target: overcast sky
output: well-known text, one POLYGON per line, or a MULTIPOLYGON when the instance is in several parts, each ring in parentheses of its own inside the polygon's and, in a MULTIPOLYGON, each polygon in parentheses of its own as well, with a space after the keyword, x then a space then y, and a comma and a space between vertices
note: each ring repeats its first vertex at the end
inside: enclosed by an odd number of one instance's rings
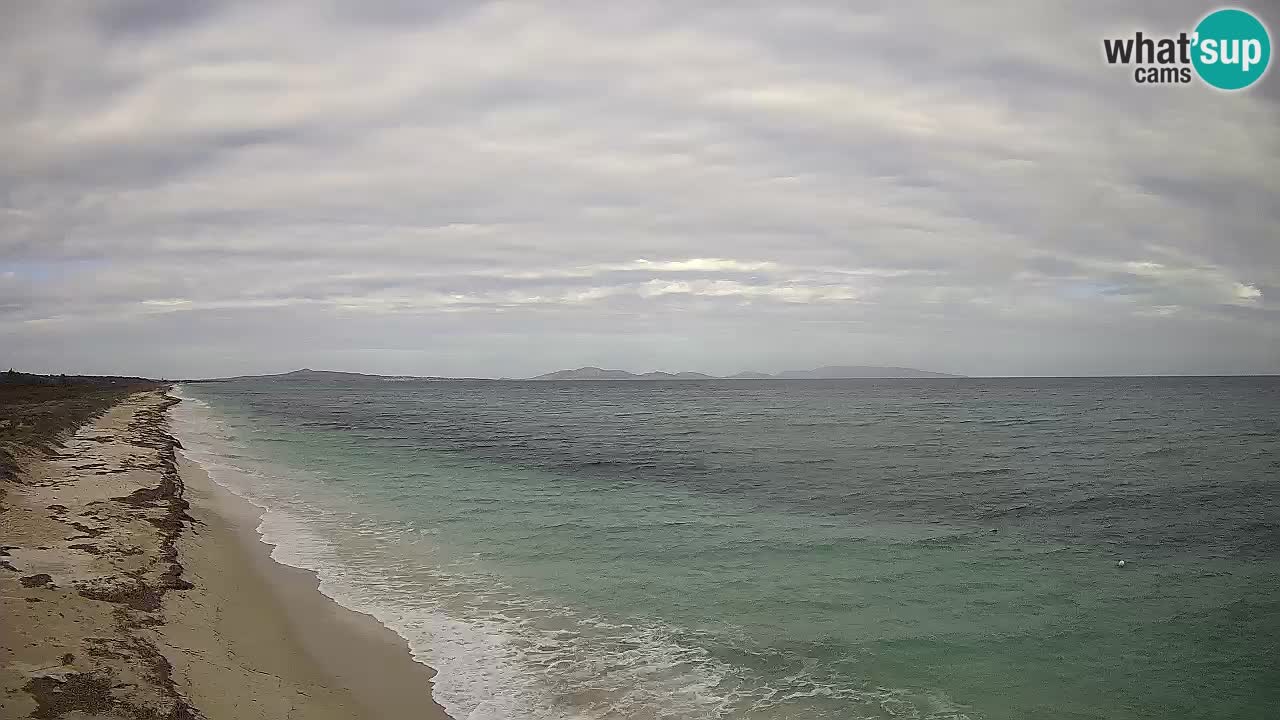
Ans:
MULTIPOLYGON (((1102 37, 1189 30, 1216 2, 966 4, 899 0, 881 3, 430 3, 402 0, 340 3, 0 2, 0 362, 29 370, 199 376, 320 368, 389 373, 516 376, 581 365, 723 373, 843 364, 892 364, 969 374, 1280 373, 1280 76, 1275 69, 1246 92, 1222 93, 1203 85, 1148 87, 1102 60, 1102 37)), ((1249 6, 1278 34, 1280 15, 1274 3, 1249 6)))

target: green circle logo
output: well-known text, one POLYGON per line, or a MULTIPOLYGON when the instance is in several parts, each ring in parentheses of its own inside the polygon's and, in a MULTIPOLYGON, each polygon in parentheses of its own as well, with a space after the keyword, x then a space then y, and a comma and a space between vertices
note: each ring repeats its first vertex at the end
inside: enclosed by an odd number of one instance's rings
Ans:
POLYGON ((1209 14, 1196 26, 1192 62, 1199 76, 1208 84, 1221 90, 1238 90, 1252 85, 1265 73, 1270 59, 1271 49, 1270 37, 1263 23, 1247 11, 1236 9, 1222 9, 1209 14))

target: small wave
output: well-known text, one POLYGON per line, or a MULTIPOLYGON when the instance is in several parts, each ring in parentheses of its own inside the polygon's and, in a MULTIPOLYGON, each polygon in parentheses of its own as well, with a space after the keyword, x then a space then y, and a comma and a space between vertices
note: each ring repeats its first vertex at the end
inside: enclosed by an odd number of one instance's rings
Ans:
POLYGON ((951 474, 955 477, 963 478, 970 477, 981 477, 1010 474, 1016 472, 1014 468, 1001 467, 996 468, 987 468, 975 470, 956 471, 951 474))
MULTIPOLYGON (((368 614, 406 639, 416 660, 438 669, 433 695, 455 718, 557 720, 648 716, 673 720, 735 716, 774 716, 812 705, 814 717, 847 717, 832 705, 866 709, 866 716, 951 717, 911 703, 920 694, 866 687, 848 678, 830 677, 818 668, 805 667, 777 682, 765 681, 711 649, 732 635, 700 633, 649 618, 610 618, 586 613, 550 599, 518 592, 471 558, 449 555, 436 531, 369 515, 339 495, 331 508, 315 499, 320 485, 301 485, 248 455, 231 459, 227 444, 239 432, 232 428, 217 428, 207 408, 192 403, 174 426, 192 458, 204 466, 216 482, 264 510, 257 530, 277 562, 317 572, 322 592, 344 606, 368 614)), ((754 645, 749 638, 737 637, 730 657, 767 657, 779 651, 754 645)))
POLYGON ((1142 452, 1139 457, 1156 457, 1193 455, 1198 451, 1194 447, 1182 446, 1162 446, 1162 447, 1142 452))

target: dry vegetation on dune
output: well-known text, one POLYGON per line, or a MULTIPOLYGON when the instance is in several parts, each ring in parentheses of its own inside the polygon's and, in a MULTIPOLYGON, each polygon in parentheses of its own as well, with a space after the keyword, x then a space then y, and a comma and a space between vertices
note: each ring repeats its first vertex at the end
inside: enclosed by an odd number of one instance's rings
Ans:
MULTIPOLYGON (((0 481, 15 481, 24 460, 45 455, 55 449, 66 436, 128 395, 139 390, 163 388, 162 383, 134 377, 45 376, 10 371, 0 374, 0 481)), ((0 501, 5 493, 0 485, 0 501)))

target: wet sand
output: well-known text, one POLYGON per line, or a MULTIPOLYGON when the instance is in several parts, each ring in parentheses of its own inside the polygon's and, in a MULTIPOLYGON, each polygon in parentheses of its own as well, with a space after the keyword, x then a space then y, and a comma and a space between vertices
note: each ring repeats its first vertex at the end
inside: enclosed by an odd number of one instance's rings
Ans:
POLYGON ((429 696, 431 669, 412 660, 404 640, 369 616, 345 609, 319 592, 315 574, 274 562, 256 532, 260 510, 213 483, 198 465, 183 459, 179 465, 193 517, 201 523, 179 540, 179 553, 191 582, 210 591, 178 595, 165 610, 181 621, 167 624, 164 635, 173 648, 205 647, 202 657, 172 653, 181 689, 210 717, 261 718, 447 718, 429 696), (227 692, 246 681, 255 687, 250 693, 227 692))
POLYGON ((430 697, 431 669, 412 660, 405 642, 372 618, 341 607, 319 592, 312 574, 275 563, 256 534, 257 510, 213 484, 198 466, 183 459, 167 429, 166 410, 175 402, 160 391, 134 393, 81 427, 51 456, 32 452, 4 483, 0 526, 0 717, 208 718, 447 718, 430 697))

